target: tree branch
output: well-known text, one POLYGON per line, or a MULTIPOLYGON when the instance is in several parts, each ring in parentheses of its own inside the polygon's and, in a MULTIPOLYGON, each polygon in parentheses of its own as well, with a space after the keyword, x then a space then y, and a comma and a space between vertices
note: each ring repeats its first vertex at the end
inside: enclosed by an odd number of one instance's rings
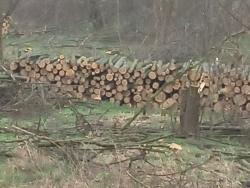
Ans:
POLYGON ((217 1, 218 5, 230 16, 242 26, 248 30, 250 30, 250 26, 242 22, 242 20, 235 15, 229 10, 225 7, 223 5, 220 1, 221 0, 217 1))

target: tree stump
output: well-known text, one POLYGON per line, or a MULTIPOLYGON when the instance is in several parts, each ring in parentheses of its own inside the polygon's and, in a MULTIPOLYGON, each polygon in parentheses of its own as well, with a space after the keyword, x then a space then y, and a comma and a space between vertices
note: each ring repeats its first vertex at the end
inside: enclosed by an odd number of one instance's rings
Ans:
POLYGON ((199 124, 200 104, 200 97, 198 93, 198 88, 196 87, 190 87, 182 91, 181 98, 181 104, 180 123, 180 132, 182 136, 195 136, 197 139, 199 136, 199 124))

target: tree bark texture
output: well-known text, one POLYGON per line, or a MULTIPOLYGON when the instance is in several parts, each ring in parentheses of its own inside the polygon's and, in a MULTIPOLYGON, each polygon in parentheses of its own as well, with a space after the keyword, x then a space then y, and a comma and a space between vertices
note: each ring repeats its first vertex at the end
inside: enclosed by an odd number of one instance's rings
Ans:
POLYGON ((198 92, 198 88, 194 87, 190 87, 189 89, 183 90, 181 98, 181 108, 180 121, 181 125, 180 130, 181 128, 181 134, 184 136, 189 136, 191 135, 196 137, 197 139, 199 136, 199 123, 200 103, 200 98, 198 92))

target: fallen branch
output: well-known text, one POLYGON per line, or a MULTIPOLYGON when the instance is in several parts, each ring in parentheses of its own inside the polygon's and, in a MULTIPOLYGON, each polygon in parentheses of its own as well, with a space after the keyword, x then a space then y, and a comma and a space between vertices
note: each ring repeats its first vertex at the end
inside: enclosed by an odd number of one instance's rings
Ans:
POLYGON ((193 165, 183 170, 171 173, 165 174, 150 174, 150 173, 146 175, 153 176, 171 176, 179 174, 183 174, 187 173, 187 172, 200 167, 209 162, 213 157, 211 155, 210 157, 201 163, 193 165))
POLYGON ((151 188, 150 187, 146 185, 136 178, 131 174, 130 175, 129 171, 126 171, 126 172, 131 179, 135 181, 135 182, 139 184, 143 187, 147 188, 151 188))

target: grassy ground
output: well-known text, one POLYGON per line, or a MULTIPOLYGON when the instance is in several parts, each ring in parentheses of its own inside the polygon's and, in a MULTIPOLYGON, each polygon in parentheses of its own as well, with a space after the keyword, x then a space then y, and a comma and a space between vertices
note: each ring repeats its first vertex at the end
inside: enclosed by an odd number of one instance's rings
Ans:
MULTIPOLYGON (((138 50, 141 51, 148 49, 153 49, 154 46, 143 45, 139 42, 133 41, 135 42, 130 41, 130 43, 124 42, 120 43, 117 38, 116 34, 111 31, 111 29, 101 31, 97 33, 85 29, 78 29, 77 35, 75 31, 69 32, 59 32, 43 33, 43 32, 35 34, 36 33, 27 34, 22 36, 10 35, 4 38, 4 49, 5 59, 16 59, 18 56, 18 51, 22 51, 22 56, 25 56, 24 50, 27 48, 32 48, 32 54, 48 54, 51 56, 58 56, 62 54, 69 58, 75 55, 94 56, 94 57, 101 56, 105 55, 105 51, 112 49, 118 49, 122 53, 128 56, 133 56, 134 52, 138 50)), ((231 59, 227 56, 232 56, 235 52, 239 51, 239 53, 243 55, 243 61, 247 62, 249 59, 250 34, 245 34, 233 39, 228 41, 221 46, 222 49, 219 55, 217 52, 215 54, 211 53, 212 56, 220 57, 226 61, 231 59)))
MULTIPOLYGON (((0 132, 0 143, 2 143, 1 150, 6 146, 15 149, 10 151, 13 157, 9 158, 4 155, 0 158, 0 187, 40 187, 42 188, 59 187, 144 187, 242 187, 241 182, 245 180, 249 177, 250 169, 243 164, 249 159, 243 159, 237 158, 242 153, 249 153, 249 148, 241 145, 239 141, 232 140, 228 138, 224 139, 212 138, 201 138, 199 141, 191 139, 184 139, 173 136, 167 137, 151 144, 159 145, 175 143, 181 146, 183 150, 176 152, 165 148, 163 153, 151 152, 147 153, 146 160, 140 160, 133 162, 132 166, 128 168, 128 161, 109 166, 105 164, 115 160, 121 160, 138 152, 138 150, 127 150, 105 151, 101 154, 91 161, 77 161, 77 163, 72 163, 66 158, 62 158, 49 149, 41 149, 27 142, 20 144, 3 144, 7 141, 18 139, 14 134, 6 134, 0 132)), ((104 127, 112 129, 125 123, 129 117, 132 117, 135 109, 131 109, 126 107, 121 107, 115 104, 106 103, 102 103, 91 107, 77 106, 78 111, 86 115, 88 121, 93 122, 100 117, 100 121, 104 127)), ((51 131, 59 130, 63 128, 73 128, 75 124, 75 114, 68 108, 55 111, 52 115, 47 118, 44 129, 51 131)), ((142 130, 152 128, 152 125, 159 128, 158 134, 170 134, 168 117, 163 121, 161 116, 152 113, 148 116, 140 116, 134 125, 140 125, 142 130)), ((0 127, 6 127, 10 126, 12 120, 6 117, 1 118, 0 127)), ((18 122, 18 126, 29 128, 35 123, 27 120, 18 122)), ((78 155, 79 150, 70 148, 69 153, 78 155)), ((86 136, 79 134, 74 138, 85 138, 86 136)), ((88 152, 79 153, 82 156, 88 155, 88 152)))
POLYGON ((126 47, 122 48, 118 41, 113 39, 113 35, 109 36, 110 34, 105 35, 104 33, 100 35, 96 33, 86 31, 82 31, 82 34, 79 30, 79 34, 72 34, 61 32, 44 33, 32 34, 21 36, 10 35, 5 37, 4 42, 4 54, 6 59, 14 59, 18 57, 18 52, 22 52, 22 56, 25 56, 24 50, 28 48, 32 48, 32 54, 48 54, 53 57, 54 56, 58 56, 62 54, 69 58, 76 55, 93 56, 95 57, 104 55, 106 50, 113 49, 119 49, 122 51, 127 51, 126 47))

